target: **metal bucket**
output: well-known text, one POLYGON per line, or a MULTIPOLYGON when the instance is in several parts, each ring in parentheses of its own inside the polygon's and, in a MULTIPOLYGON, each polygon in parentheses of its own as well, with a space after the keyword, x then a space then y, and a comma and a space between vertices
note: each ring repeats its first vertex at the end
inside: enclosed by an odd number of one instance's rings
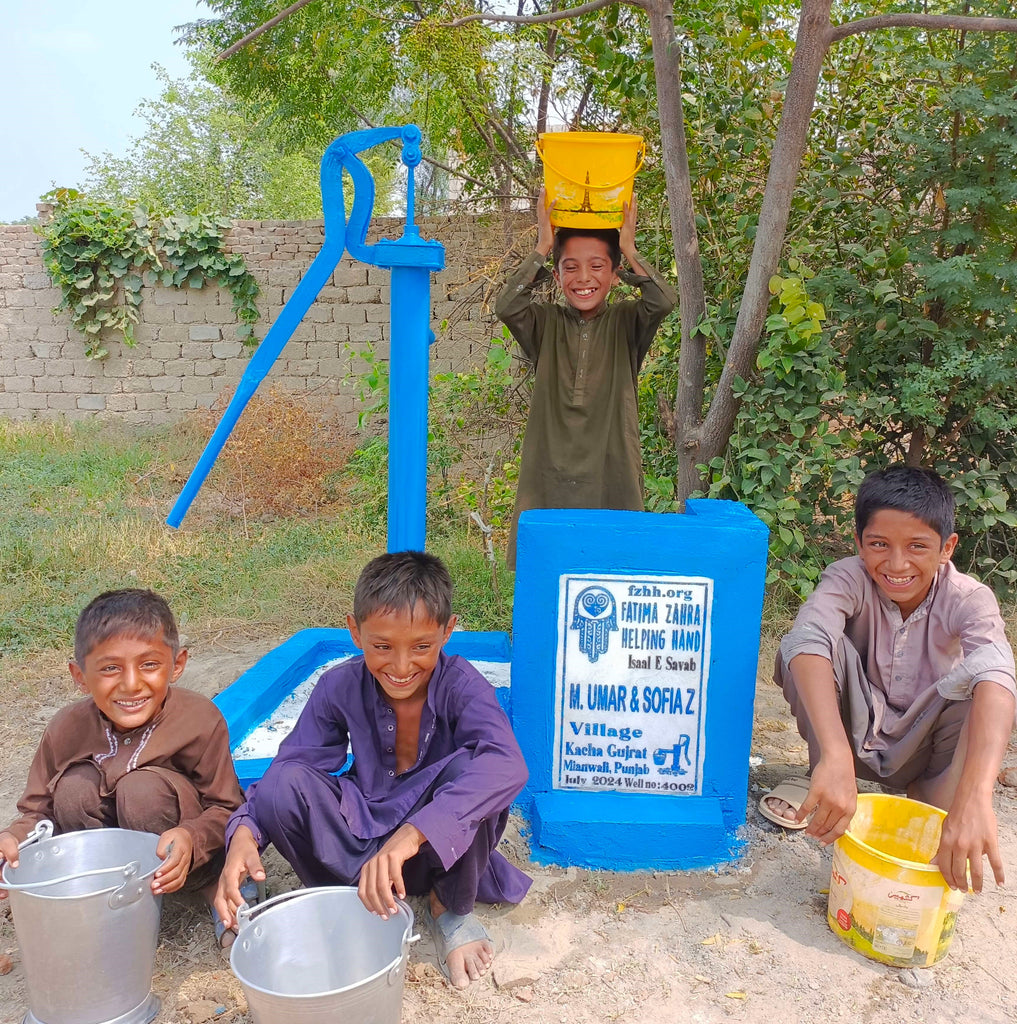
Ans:
POLYGON ((307 888, 275 897, 253 908, 241 907, 237 914, 238 936, 230 951, 231 968, 244 989, 254 1024, 335 1024, 338 1020, 352 1024, 399 1024, 409 946, 420 937, 413 933, 413 912, 403 901, 396 900, 398 912, 386 921, 370 913, 360 901, 355 887, 307 888))
POLYGON ((52 823, 41 822, 21 846, 18 868, 3 864, 0 887, 9 890, 12 914, 22 955, 29 998, 29 1010, 22 1024, 148 1024, 159 1010, 159 999, 150 993, 162 900, 151 892, 150 881, 161 861, 156 853, 158 837, 149 833, 107 828, 52 835, 52 823))

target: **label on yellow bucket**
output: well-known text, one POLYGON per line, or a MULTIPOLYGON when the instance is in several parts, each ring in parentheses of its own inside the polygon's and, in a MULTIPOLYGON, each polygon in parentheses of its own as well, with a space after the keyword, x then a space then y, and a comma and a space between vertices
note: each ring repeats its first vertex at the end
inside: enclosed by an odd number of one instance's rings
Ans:
POLYGON ((912 911, 901 908, 889 907, 880 907, 877 912, 873 930, 872 945, 873 950, 895 958, 903 958, 910 959, 914 953, 921 921, 921 914, 917 911, 912 911))
POLYGON ((828 918, 831 929, 854 948, 875 959, 900 966, 932 964, 943 954, 952 932, 952 914, 943 915, 943 885, 924 886, 891 878, 868 869, 851 858, 839 845, 835 844, 828 907, 828 918))

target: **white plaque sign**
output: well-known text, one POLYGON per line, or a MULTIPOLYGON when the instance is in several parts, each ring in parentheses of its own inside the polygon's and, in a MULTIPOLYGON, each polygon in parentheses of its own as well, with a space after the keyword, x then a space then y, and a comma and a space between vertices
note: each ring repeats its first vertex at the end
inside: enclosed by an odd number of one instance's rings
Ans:
POLYGON ((699 795, 701 791, 708 672, 710 659, 710 620, 713 580, 702 577, 595 575, 562 575, 559 594, 553 780, 554 789, 602 790, 665 795, 699 795))

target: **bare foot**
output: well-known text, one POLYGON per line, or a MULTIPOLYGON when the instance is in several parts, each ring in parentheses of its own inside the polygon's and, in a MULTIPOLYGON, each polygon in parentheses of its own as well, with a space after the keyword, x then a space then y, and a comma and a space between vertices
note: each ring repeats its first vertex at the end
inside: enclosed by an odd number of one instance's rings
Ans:
POLYGON ((782 800, 768 797, 765 800, 766 806, 775 814, 791 822, 796 821, 796 809, 790 804, 782 800))
MULTIPOLYGON (((457 989, 465 989, 473 982, 479 980, 490 968, 494 958, 494 948, 487 938, 480 938, 457 947, 448 952, 445 959, 450 983, 457 989)), ((432 891, 430 895, 430 913, 436 921, 446 910, 432 891)))
POLYGON ((759 801, 759 809, 763 816, 792 831, 806 828, 806 822, 797 818, 798 809, 805 804, 811 789, 811 780, 804 776, 789 776, 777 785, 759 801))

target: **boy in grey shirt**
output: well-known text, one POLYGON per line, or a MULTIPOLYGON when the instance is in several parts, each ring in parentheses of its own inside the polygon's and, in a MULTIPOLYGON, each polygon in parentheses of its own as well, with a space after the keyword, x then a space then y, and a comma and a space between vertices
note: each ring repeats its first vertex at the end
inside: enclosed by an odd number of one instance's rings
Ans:
POLYGON ((944 480, 930 471, 899 465, 867 476, 859 489, 855 510, 857 555, 830 565, 782 642, 774 671, 809 746, 810 778, 788 780, 760 800, 761 813, 787 828, 801 828, 828 845, 845 832, 854 813, 858 778, 879 782, 948 811, 935 861, 950 887, 967 890, 969 866, 972 888, 982 889, 982 856, 987 856, 997 883, 1004 882, 991 795, 1014 721, 1016 688, 1013 656, 993 591, 955 568, 950 560, 956 544, 953 497, 944 480))

